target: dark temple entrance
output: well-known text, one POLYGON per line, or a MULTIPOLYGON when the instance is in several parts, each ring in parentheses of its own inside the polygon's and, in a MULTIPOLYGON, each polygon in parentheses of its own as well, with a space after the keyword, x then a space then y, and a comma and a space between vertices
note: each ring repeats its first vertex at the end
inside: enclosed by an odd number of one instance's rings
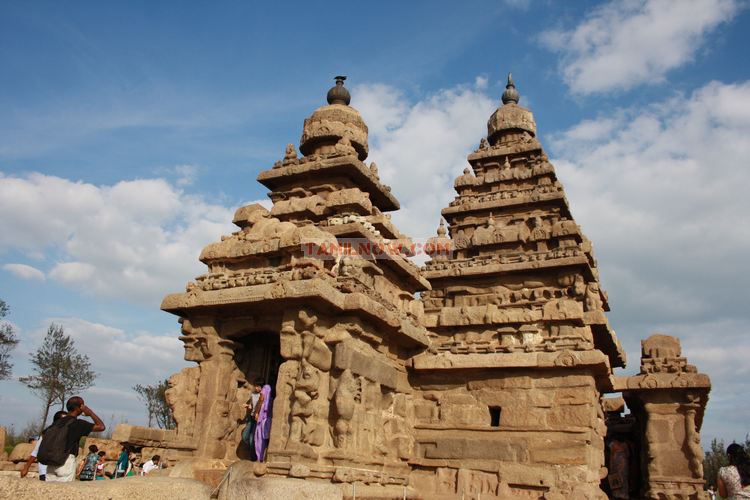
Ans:
POLYGON ((237 364, 251 385, 258 377, 275 390, 278 375, 278 369, 283 360, 280 354, 280 340, 278 334, 270 333, 251 333, 236 340, 244 346, 238 350, 237 364))

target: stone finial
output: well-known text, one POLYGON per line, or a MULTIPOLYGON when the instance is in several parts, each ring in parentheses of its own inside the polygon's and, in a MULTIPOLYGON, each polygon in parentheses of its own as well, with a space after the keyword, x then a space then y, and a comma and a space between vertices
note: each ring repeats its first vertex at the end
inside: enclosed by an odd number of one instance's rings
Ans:
POLYGON ((285 149, 285 153, 284 160, 289 161, 298 159, 297 158, 297 152, 295 148, 294 144, 287 144, 286 148, 285 149))
POLYGON ((330 89, 327 94, 327 102, 331 105, 338 104, 345 105, 349 105, 351 98, 349 91, 344 86, 344 82, 347 77, 345 76, 335 76, 335 86, 330 89))
POLYGON ((437 235, 441 237, 443 237, 446 235, 446 231, 444 221, 445 220, 441 219, 437 231, 437 235))
POLYGON ((337 76, 335 86, 328 91, 327 98, 328 104, 316 109, 311 116, 305 120, 299 150, 305 156, 317 155, 338 156, 347 156, 355 151, 360 161, 364 161, 368 154, 367 134, 368 130, 358 111, 349 105, 350 101, 349 91, 343 86, 346 76, 337 76))
POLYGON ((502 96, 502 102, 506 105, 511 103, 516 104, 520 101, 520 95, 515 86, 512 77, 512 73, 508 74, 506 89, 502 96))
POLYGON ((517 136, 518 133, 524 134, 527 141, 536 136, 536 125, 532 114, 529 110, 518 105, 520 99, 520 95, 516 88, 511 75, 509 72, 506 89, 502 95, 502 105, 493 113, 488 121, 488 132, 487 137, 490 145, 495 146, 504 142, 504 138, 512 142, 520 139, 517 136))
POLYGON ((424 250, 427 255, 431 257, 432 260, 446 260, 450 257, 452 250, 452 246, 450 238, 447 235, 444 220, 441 218, 439 226, 437 230, 437 236, 428 239, 424 250))
POLYGON ((680 342, 678 338, 662 334, 655 334, 646 339, 641 341, 642 350, 641 365, 641 374, 656 373, 672 373, 685 372, 692 373, 696 372, 696 368, 688 364, 686 359, 682 355, 680 342))

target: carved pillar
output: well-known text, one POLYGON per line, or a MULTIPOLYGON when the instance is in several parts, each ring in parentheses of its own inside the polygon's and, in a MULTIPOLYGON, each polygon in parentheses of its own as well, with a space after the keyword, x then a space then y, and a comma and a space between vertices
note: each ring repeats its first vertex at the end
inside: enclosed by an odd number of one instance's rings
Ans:
POLYGON ((196 455, 209 458, 223 458, 233 455, 233 449, 228 444, 230 436, 237 429, 236 401, 237 379, 240 374, 234 362, 234 351, 237 346, 235 342, 219 337, 211 318, 194 318, 183 321, 183 340, 186 350, 185 360, 198 362, 200 373, 196 399, 194 423, 194 436, 197 446, 196 455))

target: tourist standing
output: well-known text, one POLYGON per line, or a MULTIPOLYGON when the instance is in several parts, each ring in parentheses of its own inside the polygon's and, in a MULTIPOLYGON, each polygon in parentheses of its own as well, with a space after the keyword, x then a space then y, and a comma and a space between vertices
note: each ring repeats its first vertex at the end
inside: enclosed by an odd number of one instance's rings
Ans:
POLYGON ((264 382, 260 379, 256 379, 253 385, 253 389, 249 401, 243 406, 247 409, 246 425, 242 433, 242 440, 248 447, 250 451, 250 459, 254 461, 257 459, 254 443, 255 430, 257 425, 256 417, 255 417, 258 406, 260 395, 264 382))
POLYGON ((734 500, 750 498, 750 460, 744 448, 740 444, 732 443, 727 449, 727 453, 729 465, 719 469, 717 481, 718 491, 719 495, 727 500, 734 500))
POLYGON ((56 482, 69 482, 74 480, 76 471, 76 465, 80 439, 92 432, 100 432, 105 430, 105 425, 95 412, 85 405, 84 400, 78 396, 73 396, 66 402, 67 415, 55 422, 45 431, 43 440, 37 457, 39 461, 47 466, 46 480, 56 482), (80 414, 91 418, 94 423, 78 418, 80 414))
POLYGON ((265 453, 267 448, 270 435, 272 412, 271 386, 267 384, 262 387, 257 405, 258 407, 255 414, 256 424, 254 439, 254 444, 257 460, 262 462, 265 461, 265 453))

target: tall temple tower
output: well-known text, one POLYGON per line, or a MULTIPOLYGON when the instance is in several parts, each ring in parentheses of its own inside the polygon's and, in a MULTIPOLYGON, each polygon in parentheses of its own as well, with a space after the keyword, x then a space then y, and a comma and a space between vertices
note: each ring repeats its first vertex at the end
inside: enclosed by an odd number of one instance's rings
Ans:
POLYGON ((509 74, 501 106, 490 116, 487 135, 468 157, 469 166, 455 181, 457 196, 443 211, 438 234, 428 244, 432 259, 420 270, 409 259, 411 246, 386 214, 400 207, 390 188, 380 181, 376 164, 365 165, 368 154, 367 127, 339 76, 324 105, 305 120, 298 150, 289 143, 283 158, 257 177, 270 190, 271 210, 256 204, 238 209, 233 220, 239 230, 204 248, 200 257, 208 271, 187 285, 185 292, 167 295, 161 308, 180 317, 186 359, 197 364, 171 377, 167 397, 178 425, 175 431, 120 425, 114 438, 182 463, 195 477, 220 479, 226 466, 234 467, 224 477, 222 498, 235 498, 252 492, 271 497, 282 478, 305 479, 293 486, 329 498, 603 499, 607 493, 659 500, 669 498, 704 499, 699 432, 711 382, 682 356, 678 339, 657 334, 642 342, 641 374, 617 378, 612 369, 625 365, 625 355, 605 316, 608 306, 590 243, 573 218, 562 187, 537 137, 533 114, 518 104, 520 96, 509 74), (273 416, 267 455, 263 462, 247 462, 248 450, 241 440, 251 383, 260 376, 274 388, 273 416))
MULTIPOLYGON (((431 334, 432 350, 413 358, 413 385, 433 400, 418 404, 419 415, 428 416, 417 424, 417 440, 424 465, 447 461, 461 467, 476 463, 479 469, 498 468, 500 478, 509 477, 523 465, 525 473, 503 485, 501 497, 524 497, 543 487, 563 492, 567 498, 590 498, 599 490, 600 470, 604 465, 604 439, 606 431, 599 397, 610 385, 611 368, 625 365, 625 356, 605 316, 607 297, 599 285, 598 272, 590 243, 572 217, 564 191, 537 138, 533 113, 518 104, 520 97, 510 74, 501 105, 489 119, 487 138, 482 138, 478 149, 467 158, 470 165, 455 181, 457 196, 441 213, 447 221, 455 254, 450 258, 440 255, 428 262, 423 272, 433 289, 424 293, 425 323, 431 334)), ((445 245, 442 224, 434 243, 445 245)))

